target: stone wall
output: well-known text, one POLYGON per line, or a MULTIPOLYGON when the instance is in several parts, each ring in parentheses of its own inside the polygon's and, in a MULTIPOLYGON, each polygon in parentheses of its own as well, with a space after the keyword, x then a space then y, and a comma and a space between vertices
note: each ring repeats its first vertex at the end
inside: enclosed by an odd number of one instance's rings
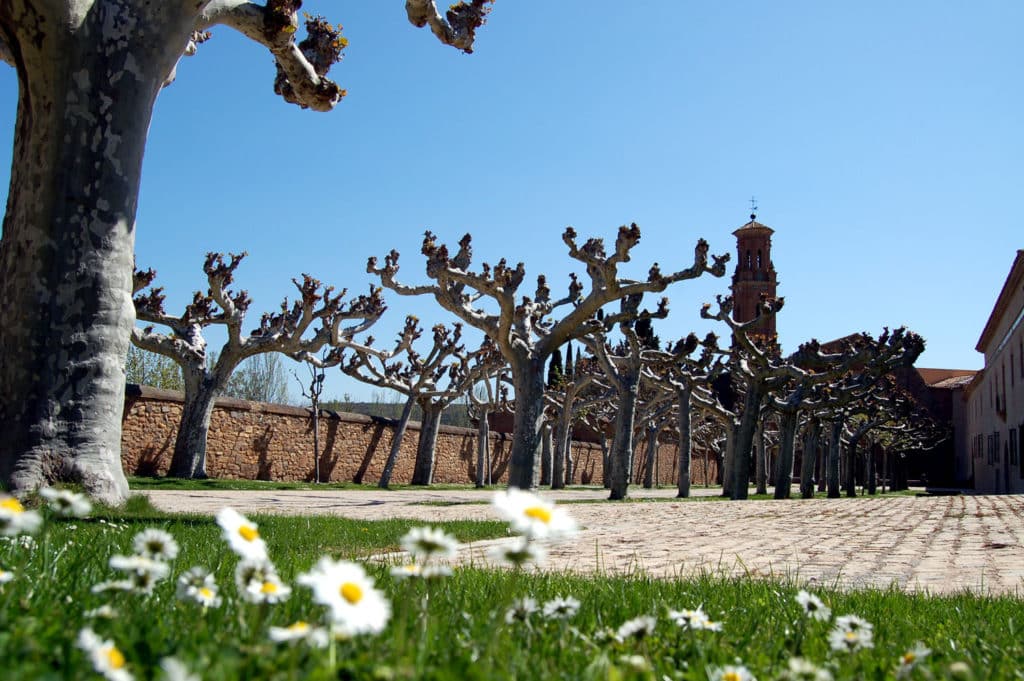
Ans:
MULTIPOLYGON (((312 417, 310 409, 224 398, 217 400, 208 437, 206 470, 210 477, 267 480, 314 480, 312 417)), ((122 438, 122 461, 127 475, 152 476, 167 474, 183 403, 182 393, 129 384, 126 391, 122 438)), ((356 414, 322 411, 320 419, 320 481, 377 482, 392 443, 394 421, 356 414)), ((464 484, 476 482, 476 430, 441 425, 437 443, 434 482, 464 484)), ((573 484, 602 484, 601 450, 598 444, 574 441, 572 447, 576 467, 573 484)), ((411 422, 406 432, 392 479, 393 483, 407 483, 411 480, 420 424, 411 422)), ((497 484, 506 479, 511 440, 507 434, 491 433, 492 478, 497 484)), ((675 443, 661 443, 658 454, 657 484, 676 484, 675 443)), ((703 484, 704 457, 694 456, 691 477, 695 484, 703 484)), ((646 446, 638 445, 635 480, 642 481, 646 446)), ((717 471, 712 457, 709 474, 713 482, 717 471)))

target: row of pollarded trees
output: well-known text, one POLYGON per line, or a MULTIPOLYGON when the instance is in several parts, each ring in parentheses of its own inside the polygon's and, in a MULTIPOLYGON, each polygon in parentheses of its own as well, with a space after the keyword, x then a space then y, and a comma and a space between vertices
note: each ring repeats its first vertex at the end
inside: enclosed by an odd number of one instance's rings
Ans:
MULTIPOLYGON (((730 347, 721 347, 713 333, 701 341, 692 335, 662 349, 650 321, 668 315, 667 299, 662 298, 653 309, 643 307, 644 295, 705 273, 722 276, 728 256, 708 258, 708 244, 699 240, 691 266, 665 276, 655 264, 644 281, 621 277, 619 270, 641 237, 637 225, 621 227, 611 254, 597 238, 579 245, 571 228, 562 236, 571 257, 585 265, 586 280, 571 274, 566 296, 554 299, 543 274, 532 296, 519 295, 526 267, 482 264, 474 273, 470 237, 463 237, 454 256, 428 232, 422 246, 431 283, 412 286, 397 281, 399 254, 392 250, 381 268, 372 257, 367 266, 385 287, 402 295, 429 296, 461 320, 452 327, 434 325, 429 346, 417 347, 423 332, 416 317, 409 317, 393 346, 377 347, 373 338, 358 339, 385 311, 380 288, 347 302, 308 276, 296 283, 300 298, 274 315, 264 315, 259 327, 244 337, 241 329, 249 297, 228 289, 241 256, 209 255, 204 266, 209 285, 178 318, 165 314, 161 290, 141 291, 153 278, 152 272, 136 272, 138 318, 151 325, 134 331, 134 343, 177 360, 185 373, 185 407, 171 468, 172 475, 203 476, 205 438, 213 403, 234 366, 253 354, 278 351, 325 369, 334 367, 363 382, 397 391, 407 398, 378 484, 388 486, 414 404, 424 414, 413 475, 414 484, 431 484, 440 413, 457 399, 470 395, 480 418, 479 485, 487 476, 487 412, 496 409, 509 383, 513 389, 514 428, 508 484, 525 488, 539 483, 562 487, 573 475, 569 438, 573 422, 587 421, 599 432, 612 431, 606 447, 604 478, 614 500, 624 498, 632 478, 636 433, 645 433, 649 451, 643 482, 651 485, 657 437, 671 424, 678 437, 679 496, 689 495, 692 442, 695 435, 721 432, 724 493, 746 499, 752 464, 759 492, 765 492, 769 473, 763 440, 774 435, 780 444, 773 477, 778 498, 788 497, 799 425, 809 433, 800 476, 813 480, 814 443, 823 422, 830 426, 827 474, 829 495, 838 496, 842 434, 852 428, 850 452, 870 429, 897 428, 902 404, 883 378, 899 367, 910 366, 923 349, 923 340, 907 330, 850 336, 828 354, 813 340, 784 358, 771 339, 757 339, 731 317, 732 299, 720 297, 714 314, 706 304, 701 316, 722 322, 733 336, 730 347), (213 362, 208 360, 202 327, 226 324, 229 336, 213 362), (467 351, 462 341, 462 324, 474 326, 486 335, 478 350, 467 351), (561 348, 574 340, 585 350, 561 372, 561 348), (479 385, 492 391, 489 400, 477 395, 479 385), (167 326, 169 333, 156 333, 152 324, 167 326)), ((783 302, 764 300, 760 314, 776 314, 783 302)))
MULTIPOLYGON (((257 328, 246 335, 242 331, 250 300, 245 292, 230 289, 236 269, 244 256, 209 254, 204 265, 209 290, 197 293, 180 316, 166 312, 162 288, 149 288, 156 274, 150 270, 135 272, 135 304, 137 317, 145 326, 133 330, 132 342, 139 347, 171 358, 183 368, 185 400, 170 471, 175 476, 200 477, 205 474, 206 437, 215 400, 240 362, 259 353, 280 352, 325 369, 334 366, 362 381, 401 392, 408 398, 398 428, 403 431, 414 402, 425 414, 413 482, 427 485, 431 480, 437 429, 443 409, 481 383, 488 384, 506 370, 515 392, 515 428, 510 467, 510 485, 532 487, 545 429, 546 391, 544 372, 548 359, 568 340, 585 340, 617 326, 627 329, 635 320, 668 314, 665 300, 654 313, 638 309, 644 293, 662 291, 675 282, 709 273, 722 276, 728 256, 715 257, 709 266, 706 242, 699 240, 692 266, 665 276, 655 264, 644 281, 622 278, 618 270, 640 238, 638 226, 621 227, 612 254, 607 254, 601 239, 590 239, 580 246, 571 227, 562 235, 572 257, 586 266, 589 288, 572 275, 567 296, 554 300, 543 276, 538 277, 535 295, 516 300, 526 273, 523 263, 512 269, 503 261, 493 268, 484 263, 479 273, 470 272, 470 237, 464 237, 454 258, 428 233, 422 246, 432 284, 410 287, 397 282, 398 252, 393 250, 380 269, 371 257, 367 270, 379 276, 383 286, 404 295, 428 294, 462 321, 486 334, 482 347, 469 353, 461 342, 461 322, 450 329, 440 324, 433 328, 433 345, 426 353, 413 345, 422 334, 417 318, 409 317, 393 348, 376 348, 372 338, 358 339, 385 311, 381 289, 371 287, 370 293, 348 301, 308 275, 295 283, 300 295, 294 303, 284 302, 279 313, 264 315, 257 328), (227 340, 215 355, 209 351, 203 329, 213 325, 226 326, 227 340), (605 314, 604 307, 620 301, 620 310, 605 314)), ((396 435, 381 483, 387 485, 401 439, 396 435)))

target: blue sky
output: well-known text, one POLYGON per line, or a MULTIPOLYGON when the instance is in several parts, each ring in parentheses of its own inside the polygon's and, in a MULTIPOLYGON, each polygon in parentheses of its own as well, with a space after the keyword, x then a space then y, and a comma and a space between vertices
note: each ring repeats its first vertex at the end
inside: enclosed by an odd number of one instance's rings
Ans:
MULTIPOLYGON (((293 292, 289 279, 305 272, 360 293, 373 282, 364 270, 367 256, 401 250, 404 281, 425 282, 419 246, 425 228, 452 244, 471 231, 478 261, 525 261, 529 278, 545 272, 557 293, 574 267, 559 238, 565 227, 612 241, 619 224, 636 221, 644 234, 626 274, 642 278, 653 261, 670 271, 689 265, 695 240, 704 236, 714 252, 733 252, 732 231, 748 220, 750 196, 758 197, 758 220, 776 229, 772 254, 786 304, 777 321, 782 346, 905 324, 928 340, 919 367, 981 368, 982 358, 974 349, 1021 239, 1024 136, 1021 132, 1024 4, 1015 1, 793 2, 638 0, 634 2, 498 0, 472 55, 463 55, 408 24, 399 0, 352 3, 307 0, 305 8, 343 24, 351 46, 331 74, 350 94, 334 111, 323 115, 287 105, 272 93, 273 65, 267 51, 224 28, 179 66, 178 79, 157 100, 145 160, 136 245, 139 265, 156 268, 172 311, 180 310, 203 283, 201 264, 207 250, 250 252, 236 279, 254 297, 253 321, 293 292)), ((697 317, 700 304, 727 289, 728 279, 705 279, 669 288, 672 314, 655 329, 665 339, 711 328, 697 317)), ((403 300, 388 293, 390 308, 373 335, 389 339, 410 311, 430 323, 452 319, 429 299, 403 300)), ((12 69, 0 70, 0 148, 9 150, 18 86, 12 69)), ((369 395, 370 389, 332 375, 326 394, 369 395)))

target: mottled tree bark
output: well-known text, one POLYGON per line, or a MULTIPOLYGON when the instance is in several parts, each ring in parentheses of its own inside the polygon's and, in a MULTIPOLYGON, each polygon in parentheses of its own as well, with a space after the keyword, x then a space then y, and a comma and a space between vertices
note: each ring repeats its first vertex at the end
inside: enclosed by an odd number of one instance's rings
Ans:
POLYGON ((485 408, 481 408, 479 412, 478 430, 477 437, 477 470, 475 483, 475 487, 482 488, 491 483, 491 465, 489 431, 489 411, 485 408))
POLYGON ((121 416, 123 411, 124 363, 135 313, 131 302, 135 213, 146 136, 156 95, 188 42, 193 23, 182 2, 141 3, 86 1, 45 3, 14 0, 0 4, 0 36, 18 72, 19 94, 11 176, 0 253, 0 476, 19 496, 56 480, 80 482, 89 494, 109 504, 125 500, 128 489, 120 461, 121 416))
POLYGON ((763 387, 756 381, 752 381, 747 387, 744 408, 736 435, 734 453, 732 465, 732 475, 731 498, 735 500, 748 499, 750 477, 750 461, 754 437, 760 418, 760 410, 763 397, 763 387))
POLYGON ((445 404, 435 404, 421 399, 420 406, 423 413, 412 480, 412 485, 431 485, 435 460, 436 446, 441 418, 445 404))
POLYGON ((780 444, 779 455, 776 461, 774 499, 786 499, 790 498, 796 434, 798 423, 798 412, 782 411, 780 415, 780 444))
POLYGON ((378 484, 379 488, 385 489, 389 487, 394 468, 400 455, 401 447, 415 403, 415 397, 409 396, 404 405, 400 416, 394 427, 394 431, 388 457, 385 462, 378 484))
POLYGON ((540 459, 541 433, 544 417, 544 368, 547 357, 519 359, 513 366, 513 374, 515 394, 515 411, 512 446, 509 469, 509 486, 522 489, 530 489, 536 485, 537 470, 540 459))
POLYGON ((553 437, 553 459, 551 489, 561 489, 566 486, 569 473, 569 449, 571 445, 572 401, 572 394, 567 390, 565 401, 556 421, 553 437))
POLYGON ((646 490, 653 488, 656 467, 659 429, 653 422, 647 426, 647 445, 643 486, 646 490))
POLYGON ((755 433, 754 452, 756 457, 755 464, 756 494, 763 495, 767 494, 767 455, 765 439, 765 427, 764 418, 760 419, 755 433))
MULTIPOLYGON (((692 447, 691 418, 691 401, 692 389, 686 384, 677 389, 677 419, 679 440, 678 445, 678 465, 677 498, 686 498, 690 496, 692 447)), ((708 474, 705 466, 705 476, 708 474)))
POLYGON ((829 445, 826 464, 826 481, 828 498, 840 498, 840 464, 841 438, 844 420, 843 416, 839 415, 834 417, 831 423, 829 445))
POLYGON ((813 498, 815 491, 814 481, 817 464, 821 425, 819 419, 811 417, 806 428, 801 466, 801 480, 800 489, 802 498, 807 499, 813 498))
POLYGON ((540 485, 549 487, 552 483, 552 461, 553 455, 552 428, 549 421, 545 421, 542 427, 541 438, 542 445, 541 450, 540 481, 540 485))
POLYGON ((618 407, 614 423, 615 430, 610 455, 610 499, 615 500, 625 499, 627 495, 633 450, 633 431, 638 393, 637 380, 629 384, 625 384, 620 387, 618 407))
POLYGON ((205 478, 206 450, 209 429, 216 398, 224 386, 214 376, 196 375, 185 372, 185 391, 182 415, 177 434, 168 475, 172 477, 187 478, 205 478))

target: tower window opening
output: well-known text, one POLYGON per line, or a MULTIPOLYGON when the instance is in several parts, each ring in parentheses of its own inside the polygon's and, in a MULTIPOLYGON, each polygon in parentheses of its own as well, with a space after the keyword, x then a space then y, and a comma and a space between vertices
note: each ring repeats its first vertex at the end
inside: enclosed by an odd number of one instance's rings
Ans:
POLYGON ((760 249, 759 248, 757 252, 757 256, 756 265, 758 270, 762 269, 762 253, 760 249))
POLYGON ((747 249, 746 256, 746 267, 747 269, 751 269, 751 251, 747 249))

